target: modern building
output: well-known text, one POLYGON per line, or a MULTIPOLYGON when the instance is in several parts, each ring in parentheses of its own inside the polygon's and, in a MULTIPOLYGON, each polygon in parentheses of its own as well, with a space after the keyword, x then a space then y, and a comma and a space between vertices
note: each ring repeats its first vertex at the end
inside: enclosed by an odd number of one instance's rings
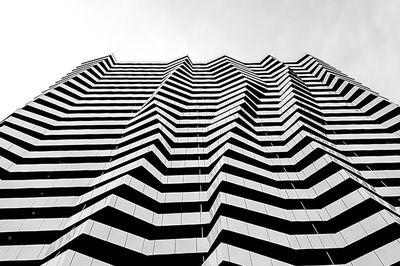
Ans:
POLYGON ((5 119, 0 126, 0 263, 28 265, 252 265, 326 265, 335 264, 370 265, 389 265, 400 261, 400 108, 317 58, 307 55, 295 62, 284 63, 270 56, 257 63, 246 63, 224 56, 206 63, 193 63, 187 56, 168 63, 119 63, 110 55, 83 64, 49 89, 5 119))

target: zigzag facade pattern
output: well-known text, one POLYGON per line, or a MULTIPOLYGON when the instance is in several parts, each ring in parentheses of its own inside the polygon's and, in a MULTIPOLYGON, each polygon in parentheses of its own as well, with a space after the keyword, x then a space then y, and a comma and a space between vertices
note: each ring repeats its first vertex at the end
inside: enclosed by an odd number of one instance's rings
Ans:
POLYGON ((123 265, 137 263, 176 265, 325 265, 338 264, 361 265, 389 265, 400 261, 400 108, 317 58, 307 54, 296 62, 284 63, 270 56, 258 63, 246 63, 224 56, 204 64, 194 63, 187 56, 168 63, 119 63, 111 55, 84 63, 31 102, 5 119, 0 126, 0 263, 35 265, 123 265))

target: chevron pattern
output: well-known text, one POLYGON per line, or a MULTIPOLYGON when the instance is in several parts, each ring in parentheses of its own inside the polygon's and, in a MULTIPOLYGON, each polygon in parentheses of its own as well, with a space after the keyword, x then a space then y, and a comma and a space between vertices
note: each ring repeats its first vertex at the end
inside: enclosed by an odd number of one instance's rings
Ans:
POLYGON ((400 108, 319 59, 307 54, 296 62, 282 62, 269 55, 259 63, 246 63, 224 56, 203 64, 193 63, 187 56, 168 63, 120 63, 111 55, 84 63, 35 99, 5 119, 0 126, 0 263, 31 265, 253 265, 324 265, 339 264, 362 265, 390 265, 400 261, 400 108))

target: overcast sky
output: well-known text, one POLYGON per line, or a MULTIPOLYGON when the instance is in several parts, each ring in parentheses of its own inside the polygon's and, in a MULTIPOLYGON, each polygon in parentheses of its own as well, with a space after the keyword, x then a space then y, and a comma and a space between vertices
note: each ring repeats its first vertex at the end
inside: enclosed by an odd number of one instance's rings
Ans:
POLYGON ((243 61, 256 62, 270 54, 283 61, 296 60, 307 53, 318 57, 395 102, 400 104, 400 1, 362 1, 337 0, 333 1, 315 0, 271 1, 203 0, 195 1, 185 0, 169 1, 165 0, 123 1, 84 0, 78 1, 22 1, 0 1, 0 49, 1 53, 0 74, 1 79, 0 120, 24 105, 65 75, 82 62, 113 53, 119 61, 168 61, 188 54, 194 62, 205 62, 225 54, 243 61))

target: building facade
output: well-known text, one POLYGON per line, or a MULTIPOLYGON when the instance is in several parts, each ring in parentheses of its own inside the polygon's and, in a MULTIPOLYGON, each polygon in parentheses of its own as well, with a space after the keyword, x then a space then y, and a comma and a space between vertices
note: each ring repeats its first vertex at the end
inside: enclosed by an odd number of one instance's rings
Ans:
POLYGON ((347 264, 352 265, 389 265, 400 261, 400 108, 317 58, 307 54, 296 62, 282 62, 270 56, 257 63, 246 63, 224 56, 203 64, 195 63, 185 57, 166 63, 119 63, 111 55, 84 63, 35 99, 5 119, 0 126, 0 263, 60 265, 285 265, 290 264, 313 265, 347 264))

